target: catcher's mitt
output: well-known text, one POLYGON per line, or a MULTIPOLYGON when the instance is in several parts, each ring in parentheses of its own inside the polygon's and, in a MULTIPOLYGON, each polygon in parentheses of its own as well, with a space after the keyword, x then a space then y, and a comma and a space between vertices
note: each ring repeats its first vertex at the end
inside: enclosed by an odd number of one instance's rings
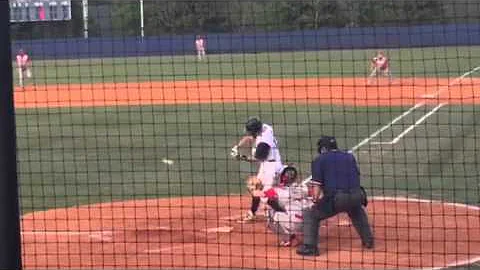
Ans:
POLYGON ((260 179, 255 176, 250 176, 247 180, 247 188, 250 193, 253 194, 254 191, 259 191, 263 190, 263 185, 260 179))

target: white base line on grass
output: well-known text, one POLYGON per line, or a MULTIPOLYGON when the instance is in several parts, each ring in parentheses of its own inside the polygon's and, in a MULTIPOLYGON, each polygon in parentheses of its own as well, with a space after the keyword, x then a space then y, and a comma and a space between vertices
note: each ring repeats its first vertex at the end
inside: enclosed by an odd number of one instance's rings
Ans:
POLYGON ((370 144, 374 145, 383 144, 388 144, 390 145, 395 144, 403 137, 417 126, 419 125, 432 115, 442 107, 448 104, 449 103, 440 103, 439 105, 434 108, 429 112, 416 121, 415 123, 411 125, 396 137, 391 141, 387 142, 373 142, 370 144))
MULTIPOLYGON (((350 149, 349 152, 353 153, 355 151, 359 148, 371 141, 371 140, 377 136, 382 132, 390 127, 395 123, 402 119, 402 118, 406 116, 416 109, 426 104, 424 103, 426 102, 420 102, 412 107, 402 114, 394 119, 389 123, 373 133, 368 137, 363 140, 359 143, 350 149)), ((454 79, 451 84, 450 82, 446 89, 450 87, 459 82, 467 76, 479 70, 480 70, 480 66, 478 66, 463 74, 455 79, 454 79)), ((302 180, 302 185, 306 185, 311 179, 311 176, 308 176, 303 182, 302 180)), ((429 96, 433 95, 437 95, 438 96, 441 92, 445 90, 445 89, 439 89, 438 91, 434 93, 429 95, 429 96)))
POLYGON ((478 66, 460 76, 455 79, 450 83, 447 86, 441 87, 435 92, 430 94, 426 94, 421 97, 428 98, 435 98, 439 96, 443 91, 447 90, 452 86, 456 84, 462 80, 466 77, 475 72, 479 70, 480 70, 480 66, 478 66))
POLYGON ((394 119, 389 123, 385 125, 373 133, 368 137, 363 140, 352 148, 351 148, 350 152, 354 152, 355 151, 359 148, 366 144, 381 133, 392 126, 392 125, 401 120, 401 119, 409 114, 416 109, 425 105, 425 104, 426 103, 422 102, 415 105, 394 119))

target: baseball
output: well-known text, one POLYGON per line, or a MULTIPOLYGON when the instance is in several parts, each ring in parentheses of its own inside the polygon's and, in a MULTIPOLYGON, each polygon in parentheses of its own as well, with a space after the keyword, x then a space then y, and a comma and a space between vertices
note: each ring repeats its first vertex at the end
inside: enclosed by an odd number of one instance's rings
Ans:
POLYGON ((173 165, 174 163, 174 161, 169 159, 164 158, 163 160, 162 158, 162 162, 168 165, 173 165))

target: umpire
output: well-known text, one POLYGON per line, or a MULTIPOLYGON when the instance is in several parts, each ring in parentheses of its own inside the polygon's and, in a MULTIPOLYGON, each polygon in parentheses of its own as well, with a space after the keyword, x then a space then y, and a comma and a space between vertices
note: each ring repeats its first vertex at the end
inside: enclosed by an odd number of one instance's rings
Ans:
POLYGON ((297 248, 297 254, 305 256, 319 256, 318 243, 319 229, 320 221, 336 215, 342 212, 346 212, 351 220, 353 225, 360 236, 363 247, 371 249, 374 245, 374 241, 372 231, 368 222, 368 218, 366 212, 363 207, 367 205, 367 200, 366 193, 360 185, 360 174, 355 157, 350 153, 338 150, 337 143, 335 137, 327 136, 322 136, 318 142, 318 155, 313 161, 311 166, 312 178, 310 183, 313 187, 313 196, 314 205, 309 209, 305 210, 303 214, 304 222, 304 243, 297 248), (319 195, 323 192, 323 196, 319 195))

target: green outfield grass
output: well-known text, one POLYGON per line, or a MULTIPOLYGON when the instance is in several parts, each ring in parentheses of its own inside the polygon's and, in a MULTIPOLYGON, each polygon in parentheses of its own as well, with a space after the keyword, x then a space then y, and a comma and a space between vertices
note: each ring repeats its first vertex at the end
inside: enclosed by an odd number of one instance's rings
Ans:
MULTIPOLYGON (((321 51, 244 54, 217 54, 208 56, 208 61, 198 63, 193 55, 116 58, 69 60, 60 59, 44 61, 34 60, 43 57, 32 55, 34 77, 30 84, 42 84, 145 81, 208 79, 231 78, 287 78, 310 77, 351 77, 355 76, 364 77, 368 72, 368 60, 375 55, 375 50, 333 50, 331 51, 321 51)), ((480 64, 480 47, 436 47, 434 48, 415 48, 386 50, 390 57, 393 72, 396 77, 423 77, 427 76, 442 77, 456 77, 480 64)))
MULTIPOLYGON (((304 177, 309 176, 309 164, 315 152, 316 139, 322 134, 332 134, 338 137, 340 147, 351 148, 406 109, 397 107, 345 107, 310 105, 260 104, 214 104, 216 105, 112 107, 47 109, 17 109, 18 154, 23 212, 107 201, 146 198, 239 193, 244 191, 243 179, 254 168, 229 159, 229 150, 242 131, 244 122, 248 115, 259 115, 267 122, 273 122, 285 161, 299 164, 304 177), (165 158, 173 160, 174 164, 170 166, 161 161, 165 158)), ((357 151, 365 185, 371 193, 379 195, 411 196, 461 202, 478 203, 479 195, 478 171, 480 155, 477 150, 480 143, 479 108, 470 106, 447 106, 412 131, 396 145, 384 146, 365 145, 357 151)), ((375 141, 389 141, 427 112, 431 107, 419 109, 380 135, 375 141)))
MULTIPOLYGON (((123 200, 200 195, 217 195, 245 193, 244 178, 255 170, 254 166, 229 159, 229 150, 242 133, 244 121, 251 115, 257 115, 274 126, 285 162, 293 162, 298 165, 304 178, 310 175, 310 162, 315 153, 315 142, 321 134, 335 135, 342 148, 350 149, 405 111, 404 107, 350 107, 315 105, 261 104, 206 104, 200 105, 135 106, 25 109, 16 109, 20 190, 23 213, 45 209, 123 200), (162 162, 164 158, 175 161, 172 166, 162 162)), ((370 194, 384 196, 407 196, 480 205, 480 154, 477 149, 480 144, 480 110, 478 106, 445 106, 393 145, 365 145, 356 151, 363 176, 363 183, 370 194)), ((208 55, 208 61, 198 63, 193 55, 179 56, 38 61, 41 56, 34 56, 33 80, 28 83, 37 85, 54 84, 214 79, 332 77, 366 77, 368 70, 368 59, 373 56, 375 50, 339 50, 327 51, 208 55)), ((480 65, 480 47, 439 47, 386 50, 391 58, 394 77, 457 77, 480 65)), ((371 141, 390 141, 430 110, 434 106, 421 107, 371 141)))

